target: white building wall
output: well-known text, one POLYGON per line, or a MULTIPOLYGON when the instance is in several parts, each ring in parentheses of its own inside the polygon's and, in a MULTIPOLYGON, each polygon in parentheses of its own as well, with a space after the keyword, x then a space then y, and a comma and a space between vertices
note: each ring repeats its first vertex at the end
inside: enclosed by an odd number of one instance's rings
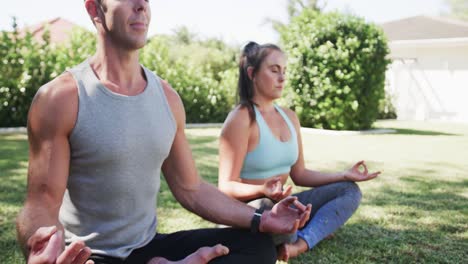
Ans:
POLYGON ((398 119, 407 120, 448 120, 468 122, 468 43, 453 45, 432 44, 414 45, 408 44, 404 45, 390 45, 391 51, 391 57, 393 61, 387 73, 387 90, 394 98, 394 103, 397 110, 398 119))

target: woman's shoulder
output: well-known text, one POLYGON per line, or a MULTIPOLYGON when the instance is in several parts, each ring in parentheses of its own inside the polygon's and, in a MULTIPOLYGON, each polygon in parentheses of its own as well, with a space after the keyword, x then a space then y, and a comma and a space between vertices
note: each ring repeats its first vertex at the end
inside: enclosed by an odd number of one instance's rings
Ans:
POLYGON ((278 106, 287 116, 294 124, 299 124, 299 120, 297 116, 296 112, 291 109, 284 107, 278 106))
POLYGON ((228 114, 234 116, 245 117, 249 115, 249 110, 247 106, 239 104, 228 114))
POLYGON ((232 129, 238 130, 247 129, 250 127, 250 119, 249 110, 246 106, 240 105, 238 105, 229 113, 223 125, 223 130, 227 128, 232 129))

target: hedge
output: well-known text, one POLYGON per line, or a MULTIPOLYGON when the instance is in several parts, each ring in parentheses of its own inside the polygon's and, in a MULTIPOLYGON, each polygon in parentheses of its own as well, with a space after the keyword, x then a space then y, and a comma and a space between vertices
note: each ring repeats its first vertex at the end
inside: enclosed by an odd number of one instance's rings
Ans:
POLYGON ((379 105, 385 94, 384 90, 385 72, 389 61, 386 57, 388 53, 387 42, 381 29, 376 25, 369 23, 358 17, 336 13, 323 14, 309 9, 304 9, 301 14, 293 19, 290 24, 281 30, 281 40, 289 57, 287 94, 285 98, 286 104, 295 110, 298 115, 303 126, 340 130, 350 130, 369 129, 378 116, 379 105))

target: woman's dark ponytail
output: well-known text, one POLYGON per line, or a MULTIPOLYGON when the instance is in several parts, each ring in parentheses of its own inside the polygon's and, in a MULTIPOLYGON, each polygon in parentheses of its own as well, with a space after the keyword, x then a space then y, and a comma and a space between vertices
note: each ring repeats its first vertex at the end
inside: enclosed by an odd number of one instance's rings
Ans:
POLYGON ((255 121, 255 115, 253 98, 255 92, 254 87, 253 78, 258 71, 263 61, 270 52, 272 50, 277 50, 282 52, 280 48, 273 44, 268 44, 260 45, 252 41, 247 44, 243 47, 242 53, 240 57, 239 69, 238 90, 238 103, 242 106, 247 107, 251 121, 255 121), (248 74, 248 68, 252 66, 252 80, 248 74))
POLYGON ((256 42, 249 42, 243 49, 240 60, 239 68, 238 91, 239 100, 239 104, 245 107, 247 107, 251 120, 255 120, 254 102, 253 101, 254 91, 253 82, 250 78, 248 74, 248 67, 251 66, 251 59, 248 57, 252 58, 259 46, 256 42))

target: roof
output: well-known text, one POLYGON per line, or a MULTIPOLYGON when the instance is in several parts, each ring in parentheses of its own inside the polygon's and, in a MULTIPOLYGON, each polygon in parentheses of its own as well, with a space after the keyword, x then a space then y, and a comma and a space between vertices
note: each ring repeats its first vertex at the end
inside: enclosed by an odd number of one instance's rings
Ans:
POLYGON ((69 39, 69 35, 74 28, 79 26, 62 18, 58 17, 56 18, 42 22, 36 25, 24 28, 20 30, 20 34, 25 34, 28 30, 33 35, 34 39, 41 42, 42 41, 42 37, 46 30, 48 30, 50 34, 50 43, 61 43, 69 39))
POLYGON ((428 16, 420 15, 422 16, 416 16, 380 24, 389 40, 389 41, 410 40, 436 39, 459 38, 468 38, 468 23, 460 21, 445 18, 428 16))

